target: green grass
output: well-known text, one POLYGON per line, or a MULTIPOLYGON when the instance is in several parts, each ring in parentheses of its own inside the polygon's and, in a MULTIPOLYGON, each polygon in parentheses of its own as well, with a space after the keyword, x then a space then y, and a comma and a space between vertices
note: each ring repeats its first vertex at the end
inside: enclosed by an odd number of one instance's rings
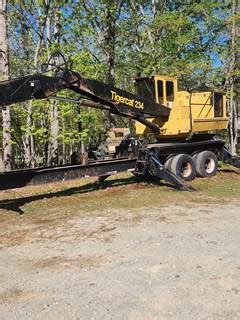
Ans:
POLYGON ((19 189, 4 191, 0 193, 0 221, 4 221, 14 219, 21 213, 21 220, 23 223, 25 219, 34 221, 47 219, 51 222, 60 219, 65 219, 75 215, 80 215, 84 216, 93 215, 103 215, 110 214, 112 210, 147 208, 149 209, 159 207, 168 206, 169 204, 198 203, 225 203, 234 199, 239 199, 240 183, 240 170, 233 170, 224 166, 216 176, 210 179, 196 179, 190 184, 197 190, 193 192, 179 191, 162 182, 155 184, 150 184, 145 182, 141 182, 129 173, 113 176, 100 184, 94 183, 94 179, 76 180, 69 182, 50 184, 41 186, 27 187, 19 189))

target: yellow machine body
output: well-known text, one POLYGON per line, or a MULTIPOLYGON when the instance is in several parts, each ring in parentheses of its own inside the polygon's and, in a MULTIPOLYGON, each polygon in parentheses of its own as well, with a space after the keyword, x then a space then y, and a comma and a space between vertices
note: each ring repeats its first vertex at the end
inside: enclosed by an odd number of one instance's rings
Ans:
MULTIPOLYGON (((157 75, 149 78, 140 78, 136 79, 136 89, 138 94, 143 95, 147 98, 149 98, 148 93, 158 103, 170 107, 171 111, 168 118, 154 117, 156 118, 148 118, 149 121, 157 124, 160 128, 160 133, 156 138, 186 137, 194 133, 214 132, 219 130, 226 129, 228 125, 228 120, 226 108, 226 96, 219 92, 206 91, 196 92, 178 91, 178 80, 175 78, 157 75)), ((140 135, 150 133, 151 129, 136 121, 136 133, 140 135)))

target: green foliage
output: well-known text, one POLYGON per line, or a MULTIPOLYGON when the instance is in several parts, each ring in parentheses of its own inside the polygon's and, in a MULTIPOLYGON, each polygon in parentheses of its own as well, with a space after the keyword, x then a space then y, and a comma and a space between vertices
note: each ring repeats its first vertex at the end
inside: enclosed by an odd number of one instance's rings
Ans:
MULTIPOLYGON (((42 64, 46 63, 52 53, 59 51, 72 62, 73 69, 90 78, 109 81, 112 72, 114 71, 112 78, 117 86, 133 91, 132 78, 139 75, 148 75, 156 73, 178 76, 183 87, 190 89, 195 88, 204 84, 213 87, 222 87, 226 78, 232 71, 235 75, 239 75, 239 68, 230 71, 231 39, 231 26, 233 17, 230 2, 204 0, 198 1, 144 1, 140 0, 132 1, 83 0, 53 1, 37 1, 21 0, 9 2, 8 10, 9 20, 9 35, 11 76, 23 75, 39 71, 42 64), (59 43, 55 41, 53 14, 57 10, 59 22, 59 43), (46 26, 46 22, 50 23, 49 35, 46 26)), ((109 126, 108 115, 101 111, 82 107, 79 109, 76 105, 60 102, 58 106, 59 114, 59 133, 58 138, 61 149, 65 145, 66 153, 78 146, 82 140, 86 144, 98 145, 105 137, 109 126)), ((23 152, 23 137, 29 136, 33 137, 37 154, 44 158, 44 151, 50 140, 50 124, 49 109, 50 103, 46 101, 34 101, 30 110, 27 104, 15 105, 12 112, 13 120, 13 139, 20 153, 23 152)), ((75 96, 64 91, 62 95, 75 96)), ((238 21, 239 14, 234 18, 238 21)))

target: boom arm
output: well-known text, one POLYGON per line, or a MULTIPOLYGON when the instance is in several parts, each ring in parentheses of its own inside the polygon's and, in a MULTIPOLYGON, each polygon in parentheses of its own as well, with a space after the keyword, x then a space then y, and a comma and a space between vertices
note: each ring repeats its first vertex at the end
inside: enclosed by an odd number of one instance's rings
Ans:
MULTIPOLYGON (((165 106, 153 102, 123 90, 110 86, 98 81, 81 77, 81 75, 75 72, 66 69, 54 77, 47 76, 42 74, 37 74, 0 82, 0 106, 3 107, 14 103, 26 101, 32 99, 55 98, 55 94, 63 89, 68 89, 73 91, 88 99, 87 103, 85 99, 85 105, 105 109, 114 114, 132 118, 142 123, 153 130, 155 132, 159 132, 160 128, 156 124, 152 123, 145 118, 150 117, 155 117, 168 118, 171 109, 165 106), (88 103, 90 99, 92 103, 88 103)), ((80 103, 79 100, 71 100, 75 102, 80 103)))

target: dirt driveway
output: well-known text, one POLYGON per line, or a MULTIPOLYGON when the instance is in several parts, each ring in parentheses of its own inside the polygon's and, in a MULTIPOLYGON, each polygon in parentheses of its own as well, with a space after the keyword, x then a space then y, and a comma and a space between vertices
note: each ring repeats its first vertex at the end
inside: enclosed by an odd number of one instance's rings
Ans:
MULTIPOLYGON (((57 197, 58 191, 49 191, 52 196, 40 196, 40 189, 23 191, 17 195, 15 191, 3 193, 0 208, 1 219, 0 224, 0 319, 30 319, 130 319, 144 320, 153 319, 240 319, 240 200, 236 195, 230 202, 225 199, 221 201, 215 196, 205 201, 204 191, 200 191, 197 196, 193 195, 187 201, 185 196, 163 187, 163 191, 159 192, 159 186, 138 186, 131 184, 114 188, 114 193, 110 187, 103 190, 84 193, 69 191, 69 185, 61 191, 66 193, 64 197, 57 197), (20 196, 26 198, 26 193, 31 193, 29 201, 17 200, 11 205, 4 200, 20 196), (24 214, 20 215, 16 213, 17 201, 20 201, 24 214), (167 199, 168 195, 173 201, 162 202, 161 196, 167 199)), ((209 185, 208 193, 212 194, 209 185)))

